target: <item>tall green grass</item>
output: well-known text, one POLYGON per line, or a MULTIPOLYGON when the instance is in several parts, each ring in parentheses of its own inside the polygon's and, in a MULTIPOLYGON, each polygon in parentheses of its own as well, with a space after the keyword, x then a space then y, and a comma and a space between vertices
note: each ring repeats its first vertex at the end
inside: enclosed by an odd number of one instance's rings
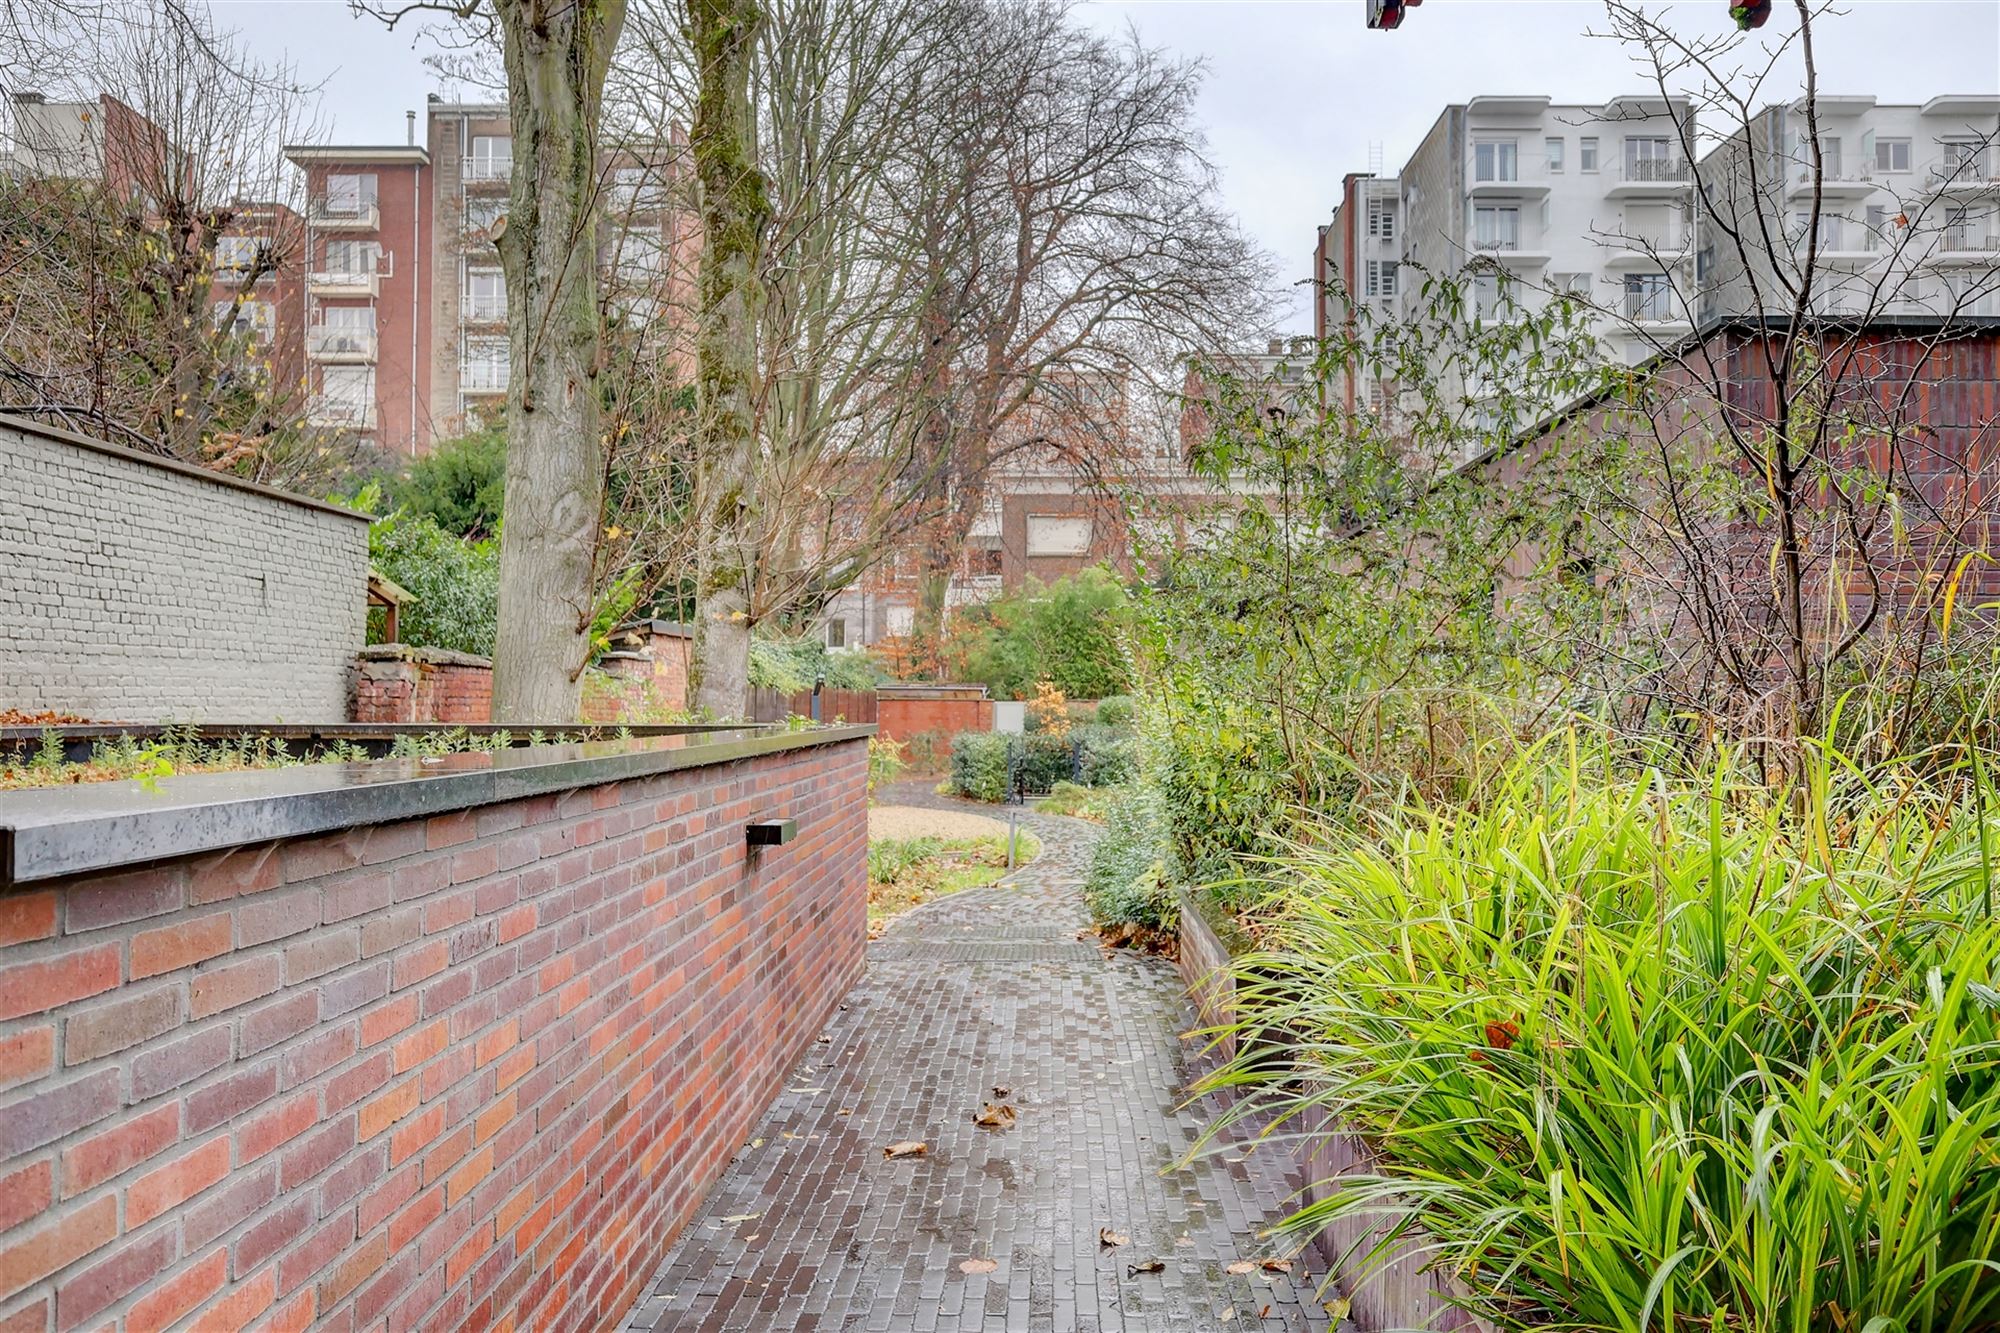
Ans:
MULTIPOLYGON (((1274 1062, 1261 1040, 1209 1082, 1244 1091, 1229 1118, 1277 1114, 1268 1134, 1300 1133, 1300 1113, 1320 1107, 1373 1143, 1377 1167, 1287 1223, 1309 1233, 1338 1215, 1400 1218, 1389 1239, 1421 1245, 1488 1319, 1517 1328, 1957 1333, 2000 1328, 2000 933, 1993 919, 1997 763, 1859 770, 1832 757, 1813 762, 1797 787, 1770 791, 1720 759, 1697 772, 1668 772, 1563 736, 1532 750, 1472 807, 1413 809, 1335 831, 1269 869, 1281 900, 1264 955, 1242 961, 1239 986, 1247 1035, 1290 1034, 1296 1059, 1274 1062)), ((1382 1259, 1389 1241, 1351 1260, 1350 1285, 1382 1259)))

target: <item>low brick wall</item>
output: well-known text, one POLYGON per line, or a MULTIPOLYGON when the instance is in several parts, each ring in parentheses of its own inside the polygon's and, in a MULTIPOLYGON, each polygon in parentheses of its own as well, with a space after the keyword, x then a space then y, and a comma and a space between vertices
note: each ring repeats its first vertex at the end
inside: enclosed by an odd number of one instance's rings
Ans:
MULTIPOLYGON (((680 767, 438 813, 0 889, 0 1329, 235 1327, 604 1329, 615 1324, 861 968, 865 938, 865 729, 750 741, 725 761, 680 767), (748 851, 745 821, 781 813, 799 821, 796 841, 748 851)), ((579 747, 540 781, 652 762, 688 738, 579 747)), ((495 793, 536 790, 503 756, 460 756, 464 770, 490 762, 495 793)), ((0 796, 0 848, 13 811, 18 865, 30 806, 0 796)), ((159 783, 165 800, 187 799, 193 777, 159 783)), ((287 769, 273 780, 314 781, 312 769, 287 769)))
POLYGON ((492 665, 488 658, 436 649, 389 644, 366 648, 358 655, 351 674, 349 720, 358 723, 426 723, 485 724, 492 720, 492 665))
MULTIPOLYGON (((1350 1301, 1348 1318, 1357 1329, 1423 1329, 1446 1333, 1485 1333, 1487 1326, 1454 1305, 1449 1280, 1426 1269, 1426 1256, 1417 1242, 1406 1239, 1393 1245, 1388 1261, 1365 1281, 1349 1284, 1347 1255, 1369 1255, 1392 1225, 1393 1218, 1337 1220, 1312 1241, 1316 1269, 1334 1274, 1342 1295, 1350 1301)), ((1179 927, 1177 964, 1204 1027, 1232 1024, 1238 1016, 1236 981, 1230 966, 1251 944, 1234 922, 1200 894, 1177 893, 1179 927)), ((1294 1208, 1324 1201, 1337 1193, 1339 1177, 1373 1169, 1367 1144, 1316 1109, 1287 1125, 1271 1146, 1289 1158, 1288 1172, 1300 1194, 1289 1205, 1294 1208)), ((1234 1038, 1225 1038, 1216 1049, 1222 1060, 1233 1059, 1238 1051, 1234 1038)), ((1274 1058, 1287 1059, 1282 1041, 1274 1050, 1274 1058)))
POLYGON ((941 759, 949 756, 951 738, 965 731, 988 732, 993 728, 993 706, 983 687, 944 685, 926 688, 885 688, 878 691, 877 719, 882 737, 902 741, 921 734, 933 734, 939 738, 936 754, 941 759))

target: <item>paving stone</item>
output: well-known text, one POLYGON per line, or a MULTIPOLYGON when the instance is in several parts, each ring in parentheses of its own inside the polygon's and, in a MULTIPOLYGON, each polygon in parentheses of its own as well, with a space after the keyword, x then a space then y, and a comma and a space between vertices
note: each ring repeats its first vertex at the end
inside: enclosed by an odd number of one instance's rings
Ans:
MULTIPOLYGON (((1104 952, 1076 936, 1088 921, 1078 888, 1096 830, 1081 821, 1029 814, 1021 819, 1043 841, 1043 855, 1001 885, 955 895, 908 913, 870 947, 867 972, 681 1236, 626 1323, 632 1333, 855 1332, 1136 1333, 1140 1330, 1326 1330, 1310 1281, 1286 1274, 1227 1275, 1225 1264, 1275 1252, 1256 1233, 1284 1214, 1294 1187, 1276 1160, 1226 1148, 1178 1166, 1202 1127, 1201 1109, 1181 1106, 1199 1049, 1177 1036, 1195 1022, 1172 965, 1157 959, 1104 952), (1021 1117, 1011 1130, 983 1130, 971 1121, 994 1084, 1009 1087, 1021 1117), (925 1156, 885 1161, 882 1147, 906 1139, 926 1142, 925 1156), (1129 1235, 1130 1244, 1108 1250, 1097 1241, 1101 1226, 1129 1235), (992 1258, 992 1274, 961 1273, 962 1261, 992 1258), (1164 1273, 1130 1274, 1129 1265, 1163 1259, 1164 1273)), ((962 808, 914 784, 902 784, 884 802, 962 808)))

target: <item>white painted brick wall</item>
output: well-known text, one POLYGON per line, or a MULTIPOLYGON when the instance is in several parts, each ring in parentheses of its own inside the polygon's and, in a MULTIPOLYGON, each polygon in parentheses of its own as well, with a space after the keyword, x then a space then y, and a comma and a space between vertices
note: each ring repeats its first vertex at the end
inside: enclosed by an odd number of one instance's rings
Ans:
POLYGON ((59 710, 107 721, 284 721, 316 723, 345 720, 346 671, 366 636, 367 523, 274 493, 189 474, 136 455, 8 419, 0 421, 0 709, 59 710))

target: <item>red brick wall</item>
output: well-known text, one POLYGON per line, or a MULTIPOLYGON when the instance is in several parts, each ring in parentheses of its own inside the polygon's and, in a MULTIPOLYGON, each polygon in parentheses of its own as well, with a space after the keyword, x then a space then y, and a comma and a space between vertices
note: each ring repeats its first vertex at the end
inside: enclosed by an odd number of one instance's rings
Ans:
POLYGON ((926 732, 939 733, 943 739, 938 752, 940 756, 949 755, 949 738, 965 731, 990 731, 992 727, 992 704, 990 700, 968 697, 907 697, 899 693, 884 692, 878 695, 879 735, 899 741, 926 732))
POLYGON ((374 826, 0 894, 0 1331, 163 1327, 191 1315, 196 1328, 607 1328, 617 1320, 861 967, 865 932, 865 744, 857 740, 404 822, 374 826), (744 821, 781 811, 800 820, 794 843, 747 855, 744 821))
POLYGON ((358 723, 436 723, 486 724, 492 720, 492 672, 490 666, 412 661, 365 661, 356 662, 349 719, 358 723))

